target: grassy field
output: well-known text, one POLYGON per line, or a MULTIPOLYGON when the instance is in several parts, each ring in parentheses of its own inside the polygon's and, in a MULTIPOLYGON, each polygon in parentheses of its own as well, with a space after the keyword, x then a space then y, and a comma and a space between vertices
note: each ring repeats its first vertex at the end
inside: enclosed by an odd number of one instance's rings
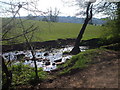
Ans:
MULTIPOLYGON (((35 27, 36 26, 38 26, 38 30, 34 32, 34 36, 32 40, 32 42, 46 41, 53 40, 61 39, 70 38, 76 38, 82 26, 82 24, 70 23, 51 23, 39 21, 27 20, 29 21, 24 22, 25 29, 26 28, 30 27, 34 22, 35 27)), ((86 40, 94 38, 99 38, 101 34, 101 28, 103 27, 99 26, 88 25, 84 35, 83 40, 86 40)), ((22 30, 19 26, 19 29, 16 25, 16 29, 15 27, 12 31, 9 32, 7 37, 13 37, 15 35, 22 33, 22 30)), ((11 41, 12 42, 18 41, 16 42, 19 43, 24 42, 24 38, 22 37, 19 38, 11 41)), ((33 34, 29 34, 28 37, 29 37, 33 34)), ((6 44, 5 41, 4 44, 6 44)))

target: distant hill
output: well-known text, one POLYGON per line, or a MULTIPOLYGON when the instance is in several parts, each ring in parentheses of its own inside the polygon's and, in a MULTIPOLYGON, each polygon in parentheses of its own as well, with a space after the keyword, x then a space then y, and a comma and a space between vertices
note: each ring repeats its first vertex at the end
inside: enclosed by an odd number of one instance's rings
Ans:
MULTIPOLYGON (((84 18, 70 17, 69 15, 68 17, 64 16, 59 16, 57 20, 57 22, 66 23, 78 23, 83 24, 84 22, 84 18)), ((45 16, 29 16, 25 17, 21 17, 24 19, 36 20, 40 20, 41 22, 45 17, 46 21, 49 21, 49 17, 45 16)), ((90 21, 89 25, 91 23, 95 25, 101 25, 106 23, 107 21, 102 19, 94 18, 90 21)))
MULTIPOLYGON (((58 22, 71 23, 78 23, 83 24, 84 22, 84 18, 80 18, 72 17, 59 17, 59 21, 58 22)), ((104 20, 99 19, 95 18, 93 18, 91 22, 92 24, 101 25, 106 23, 106 21, 104 20)))

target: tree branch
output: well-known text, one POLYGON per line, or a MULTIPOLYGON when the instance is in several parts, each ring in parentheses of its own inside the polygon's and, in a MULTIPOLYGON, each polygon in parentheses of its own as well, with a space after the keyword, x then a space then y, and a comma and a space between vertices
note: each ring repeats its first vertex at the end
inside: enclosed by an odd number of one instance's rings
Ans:
POLYGON ((89 13, 91 2, 89 2, 87 7, 86 14, 86 19, 90 18, 89 17, 89 13))
MULTIPOLYGON (((21 34, 11 38, 5 39, 0 40, 1 41, 8 41, 22 36, 29 33, 38 29, 37 27, 29 31, 27 31, 21 34)), ((28 28, 29 29, 32 27, 28 28)))

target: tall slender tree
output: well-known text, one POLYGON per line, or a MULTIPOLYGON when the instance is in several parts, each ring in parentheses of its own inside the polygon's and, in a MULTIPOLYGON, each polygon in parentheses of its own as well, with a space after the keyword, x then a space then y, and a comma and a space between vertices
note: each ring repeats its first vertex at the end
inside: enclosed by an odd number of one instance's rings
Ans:
POLYGON ((71 52, 73 54, 78 54, 80 51, 79 44, 82 38, 84 33, 89 21, 92 19, 92 10, 93 6, 91 2, 88 2, 87 5, 86 13, 86 17, 83 25, 79 33, 75 43, 74 47, 71 52))

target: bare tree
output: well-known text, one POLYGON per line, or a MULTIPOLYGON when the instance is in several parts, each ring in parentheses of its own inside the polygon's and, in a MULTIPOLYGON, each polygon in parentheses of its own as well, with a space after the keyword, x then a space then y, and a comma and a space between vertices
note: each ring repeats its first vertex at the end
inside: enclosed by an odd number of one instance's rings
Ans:
POLYGON ((56 7, 54 11, 51 7, 49 10, 48 8, 48 15, 49 13, 48 17, 49 15, 49 20, 52 22, 58 22, 58 16, 60 13, 60 12, 56 7))
POLYGON ((92 18, 94 14, 101 12, 104 12, 105 13, 107 9, 108 11, 108 7, 110 11, 110 9, 113 10, 113 8, 111 8, 111 6, 114 7, 114 5, 110 3, 104 1, 104 0, 100 2, 94 3, 97 1, 95 0, 76 0, 78 5, 79 5, 81 9, 81 7, 84 8, 86 7, 85 13, 84 11, 79 14, 81 14, 86 15, 83 26, 82 27, 76 39, 74 47, 71 52, 71 54, 78 54, 80 51, 79 45, 84 33, 87 26, 89 22, 92 18))
MULTIPOLYGON (((27 46, 31 48, 30 49, 32 54, 33 59, 32 57, 33 62, 34 60, 35 70, 36 76, 36 80, 39 80, 38 74, 36 61, 35 56, 35 52, 33 47, 30 42, 31 39, 32 41, 33 35, 31 36, 30 41, 28 38, 26 34, 23 34, 24 37, 26 41, 27 46)), ((27 31, 26 30, 21 18, 20 13, 18 11, 19 17, 19 18, 21 26, 23 33, 27 31)), ((20 5, 20 3, 18 7, 22 6, 20 5)), ((36 29, 37 29, 37 28, 36 27, 36 29)))
POLYGON ((78 36, 76 40, 75 45, 72 51, 70 52, 73 54, 78 54, 80 52, 79 45, 80 40, 81 40, 85 30, 88 23, 92 18, 92 8, 93 6, 91 2, 88 2, 86 12, 86 17, 83 25, 78 36))
MULTIPOLYGON (((32 60, 34 61, 35 69, 36 76, 36 80, 39 80, 38 74, 36 61, 35 57, 35 53, 34 48, 31 43, 31 41, 34 36, 34 33, 37 29, 38 31, 38 26, 37 26, 33 23, 28 27, 26 27, 25 22, 26 24, 27 20, 23 20, 21 17, 20 10, 23 9, 27 11, 31 11, 30 12, 35 14, 33 15, 42 15, 46 13, 43 12, 38 10, 36 6, 36 1, 32 2, 34 1, 28 2, 4 2, 0 1, 0 3, 5 5, 10 8, 2 8, 3 10, 4 11, 0 13, 4 14, 4 22, 2 26, 2 34, 1 32, 2 38, 0 38, 0 41, 7 41, 14 40, 20 37, 26 38, 25 39, 25 41, 27 45, 27 47, 29 47, 31 51, 33 57, 32 60), (17 27, 19 27, 21 31, 21 33, 17 33, 19 34, 13 32, 13 29, 17 27), (6 19, 5 15, 11 15, 11 17, 7 17, 6 19), (14 36, 7 36, 11 33, 14 36), (33 8, 27 8, 28 6, 29 5, 33 8)), ((8 69, 6 63, 5 65, 5 61, 2 57, 2 66, 3 70, 6 75, 7 79, 6 85, 8 85, 8 89, 11 84, 12 80, 11 76, 12 78, 12 75, 8 69)), ((16 43, 11 43, 14 44, 16 43)))

